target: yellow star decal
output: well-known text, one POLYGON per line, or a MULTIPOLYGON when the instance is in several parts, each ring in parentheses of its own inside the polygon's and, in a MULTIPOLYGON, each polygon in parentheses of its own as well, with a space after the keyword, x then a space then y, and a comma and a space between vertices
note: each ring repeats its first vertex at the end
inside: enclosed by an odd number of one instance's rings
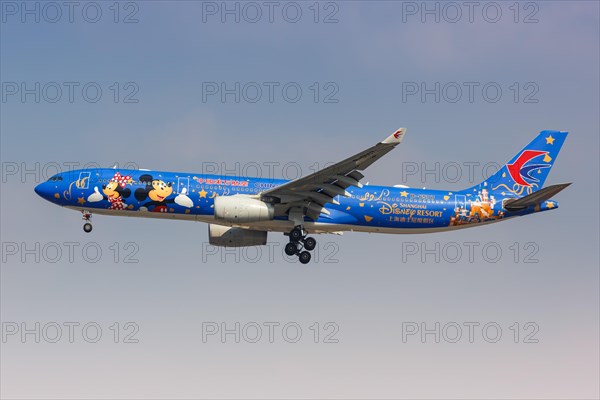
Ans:
POLYGON ((553 143, 555 139, 550 135, 544 139, 546 139, 546 144, 553 145, 553 143))
POLYGON ((550 209, 554 208, 555 206, 556 205, 552 202, 550 201, 546 203, 547 207, 550 209))
POLYGON ((346 210, 350 210, 351 208, 349 205, 346 209, 346 210))
POLYGON ((364 203, 359 203, 359 207, 364 207, 364 203))
POLYGON ((552 158, 547 154, 546 154, 543 159, 543 161, 548 163, 552 161, 552 158))
POLYGON ((81 205, 85 204, 85 200, 84 197, 79 197, 77 201, 78 203, 79 204, 83 204, 81 205))
POLYGON ((200 198, 206 198, 208 193, 209 192, 204 191, 203 187, 202 189, 199 193, 200 198))
POLYGON ((368 222, 372 222, 370 221, 374 218, 366 215, 364 217, 367 223, 368 222))
POLYGON ((405 191, 401 191, 403 192, 400 192, 401 197, 407 197, 408 193, 405 191))

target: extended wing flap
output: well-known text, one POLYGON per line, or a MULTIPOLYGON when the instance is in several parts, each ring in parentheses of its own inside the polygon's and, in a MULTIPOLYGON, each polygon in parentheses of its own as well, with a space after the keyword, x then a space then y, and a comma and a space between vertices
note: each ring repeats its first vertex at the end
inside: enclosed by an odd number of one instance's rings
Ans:
POLYGON ((533 193, 518 199, 511 199, 506 201, 503 207, 509 211, 515 211, 523 209, 530 206, 539 204, 549 199, 570 185, 572 183, 563 183, 549 186, 541 189, 533 193))

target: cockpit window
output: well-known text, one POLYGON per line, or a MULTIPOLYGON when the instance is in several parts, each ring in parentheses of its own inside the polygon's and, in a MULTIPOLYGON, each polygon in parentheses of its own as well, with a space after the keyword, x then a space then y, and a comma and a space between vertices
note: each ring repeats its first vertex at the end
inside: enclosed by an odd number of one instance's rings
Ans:
POLYGON ((49 181, 54 182, 58 181, 62 181, 63 180, 62 176, 56 175, 49 178, 49 181))

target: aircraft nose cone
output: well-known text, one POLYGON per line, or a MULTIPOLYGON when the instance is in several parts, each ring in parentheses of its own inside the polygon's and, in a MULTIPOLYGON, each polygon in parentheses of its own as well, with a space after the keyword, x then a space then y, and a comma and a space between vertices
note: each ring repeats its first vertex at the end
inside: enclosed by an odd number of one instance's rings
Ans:
POLYGON ((38 184, 34 189, 35 192, 41 197, 45 199, 50 201, 52 200, 52 196, 51 189, 46 181, 42 183, 38 184))

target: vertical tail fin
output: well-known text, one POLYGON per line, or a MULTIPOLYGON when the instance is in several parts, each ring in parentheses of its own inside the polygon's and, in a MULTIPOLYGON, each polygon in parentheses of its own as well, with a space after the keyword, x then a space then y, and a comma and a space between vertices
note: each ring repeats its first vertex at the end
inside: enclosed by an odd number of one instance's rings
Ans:
POLYGON ((569 132, 547 130, 543 131, 509 161, 495 174, 472 189, 480 189, 485 186, 488 191, 502 192, 519 196, 530 194, 542 188, 549 173, 557 158, 559 152, 569 132))

